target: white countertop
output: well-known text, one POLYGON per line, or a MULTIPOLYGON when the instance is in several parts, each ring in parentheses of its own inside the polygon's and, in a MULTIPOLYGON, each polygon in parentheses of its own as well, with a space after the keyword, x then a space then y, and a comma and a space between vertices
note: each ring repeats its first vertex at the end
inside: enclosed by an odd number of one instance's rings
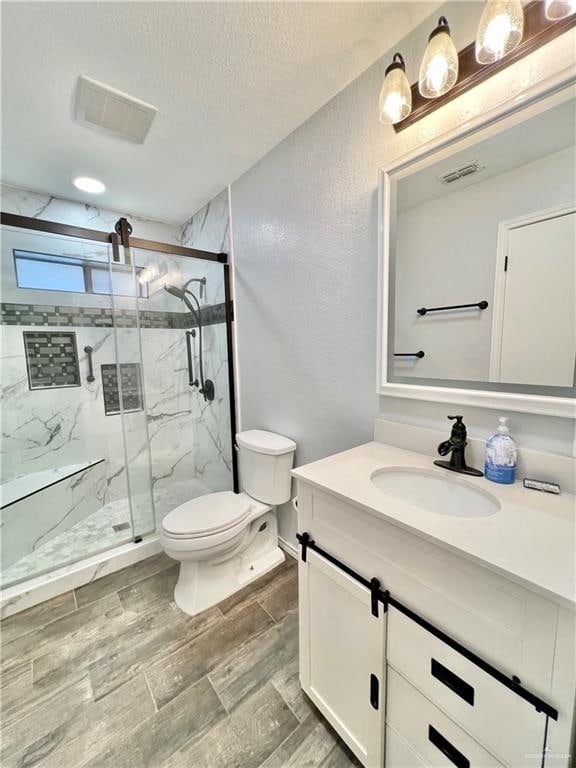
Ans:
POLYGON ((462 475, 434 466, 432 457, 380 443, 372 442, 293 470, 294 477, 322 489, 412 533, 462 555, 566 606, 576 609, 576 496, 564 492, 558 496, 523 488, 521 480, 512 485, 501 485, 479 478, 462 475), (502 507, 496 514, 480 517, 463 517, 434 513, 384 495, 371 481, 371 474, 386 467, 406 467, 430 470, 475 486, 496 497, 502 507))

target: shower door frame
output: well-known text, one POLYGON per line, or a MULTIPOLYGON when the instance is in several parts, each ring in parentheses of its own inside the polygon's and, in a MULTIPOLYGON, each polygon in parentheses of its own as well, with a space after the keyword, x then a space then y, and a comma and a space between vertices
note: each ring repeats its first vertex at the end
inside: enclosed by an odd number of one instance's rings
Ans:
POLYGON ((0 212, 0 225, 45 232, 68 237, 73 237, 105 243, 111 245, 113 261, 121 264, 120 246, 124 252, 124 263, 130 265, 132 261, 131 256, 131 248, 153 251, 178 256, 221 263, 223 267, 225 313, 228 366, 228 376, 230 411, 230 437, 233 489, 236 494, 240 492, 237 454, 235 445, 236 425, 236 396, 234 358, 234 337, 232 327, 234 316, 231 276, 228 254, 200 250, 131 236, 133 229, 127 218, 121 217, 116 223, 114 232, 107 232, 74 226, 5 212, 0 212))

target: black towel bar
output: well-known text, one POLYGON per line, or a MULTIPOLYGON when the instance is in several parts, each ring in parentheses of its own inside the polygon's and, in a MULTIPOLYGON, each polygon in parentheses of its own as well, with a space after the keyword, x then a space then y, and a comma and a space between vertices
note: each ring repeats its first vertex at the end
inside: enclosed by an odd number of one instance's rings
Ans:
POLYGON ((485 299, 479 302, 466 304, 446 306, 429 308, 421 308, 417 309, 417 313, 421 316, 423 316, 431 312, 445 311, 462 309, 469 308, 478 308, 482 310, 486 309, 489 305, 485 299))

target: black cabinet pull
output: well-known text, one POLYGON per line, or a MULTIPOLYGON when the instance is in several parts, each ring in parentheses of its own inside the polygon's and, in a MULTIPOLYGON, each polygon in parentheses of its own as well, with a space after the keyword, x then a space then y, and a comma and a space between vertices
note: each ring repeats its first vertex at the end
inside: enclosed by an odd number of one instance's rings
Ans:
POLYGON ((433 658, 431 660, 431 675, 438 680, 463 699, 472 706, 474 706, 474 688, 433 658))
POLYGON ((379 710, 379 681, 377 677, 373 674, 371 674, 370 679, 370 701, 371 705, 375 710, 379 710))
POLYGON ((458 768, 470 768, 470 761, 431 725, 429 725, 428 736, 430 742, 436 747, 458 768))
POLYGON ((93 346, 85 346, 83 351, 87 354, 88 370, 88 374, 86 380, 89 384, 95 381, 93 370, 93 361, 92 357, 93 351, 93 346))

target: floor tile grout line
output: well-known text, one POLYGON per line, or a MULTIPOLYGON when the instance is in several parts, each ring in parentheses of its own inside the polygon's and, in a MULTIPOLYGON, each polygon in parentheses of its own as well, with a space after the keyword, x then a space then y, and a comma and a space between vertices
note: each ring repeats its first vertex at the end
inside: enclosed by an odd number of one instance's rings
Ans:
POLYGON ((269 610, 266 609, 264 605, 261 604, 259 600, 256 600, 257 603, 262 610, 271 618, 275 625, 281 623, 271 614, 269 610))
POLYGON ((146 674, 146 672, 143 668, 142 672, 146 685, 151 697, 156 714, 159 711, 157 703, 152 691, 149 681, 146 674))
POLYGON ((285 697, 277 687, 277 685, 270 679, 270 684, 278 694, 296 720, 298 725, 302 722, 295 712, 290 704, 285 697))
POLYGON ((218 692, 213 682, 210 677, 210 673, 206 674, 206 678, 215 695, 225 711, 227 716, 230 716, 230 712, 218 692))

